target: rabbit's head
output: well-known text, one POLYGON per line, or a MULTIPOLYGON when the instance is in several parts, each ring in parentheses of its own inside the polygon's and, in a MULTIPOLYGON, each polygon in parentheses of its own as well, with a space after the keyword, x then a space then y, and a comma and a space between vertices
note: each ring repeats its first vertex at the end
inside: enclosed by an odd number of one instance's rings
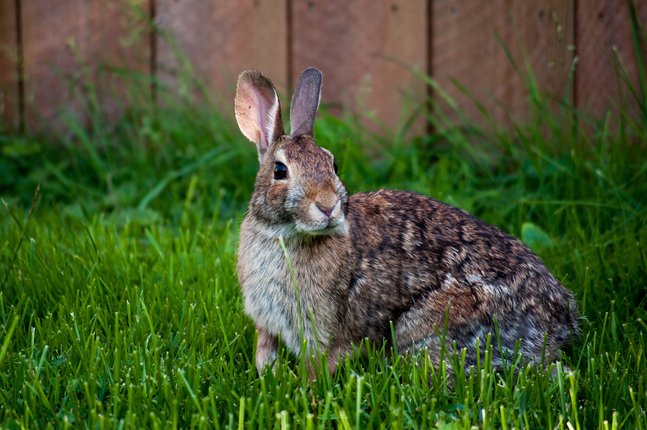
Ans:
POLYGON ((239 76, 235 100, 235 116, 242 133, 257 146, 260 165, 253 195, 250 202, 249 212, 260 228, 273 237, 283 236, 308 235, 312 236, 345 234, 347 230, 346 216, 348 197, 346 189, 338 177, 334 156, 329 151, 316 145, 314 140, 313 125, 319 103, 322 80, 321 71, 309 67, 300 76, 291 105, 290 116, 291 134, 284 135, 278 96, 270 80, 257 71, 245 71, 239 76))

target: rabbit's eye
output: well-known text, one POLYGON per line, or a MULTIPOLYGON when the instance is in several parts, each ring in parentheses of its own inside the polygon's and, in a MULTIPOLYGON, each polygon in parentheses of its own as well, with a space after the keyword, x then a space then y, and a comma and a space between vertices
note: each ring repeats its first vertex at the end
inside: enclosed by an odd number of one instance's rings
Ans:
POLYGON ((286 179, 288 170, 284 163, 279 162, 275 162, 274 175, 274 179, 277 180, 281 180, 286 179))
POLYGON ((336 162, 334 162, 333 165, 334 170, 335 174, 338 174, 338 167, 336 162))

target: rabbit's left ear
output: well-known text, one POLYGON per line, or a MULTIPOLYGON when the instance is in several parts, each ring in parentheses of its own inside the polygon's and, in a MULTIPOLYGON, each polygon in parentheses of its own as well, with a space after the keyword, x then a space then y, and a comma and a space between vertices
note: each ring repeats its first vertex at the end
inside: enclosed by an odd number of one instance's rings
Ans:
POLYGON ((260 160, 271 143, 283 135, 283 128, 279 100, 275 88, 269 79, 257 71, 244 71, 239 77, 237 85, 235 100, 235 116, 240 129, 245 136, 257 146, 259 154, 260 160))
POLYGON ((322 74, 317 68, 308 68, 302 72, 297 84, 292 100, 290 114, 291 131, 290 136, 295 137, 305 135, 313 136, 313 129, 314 121, 320 100, 322 81, 323 79, 322 74))

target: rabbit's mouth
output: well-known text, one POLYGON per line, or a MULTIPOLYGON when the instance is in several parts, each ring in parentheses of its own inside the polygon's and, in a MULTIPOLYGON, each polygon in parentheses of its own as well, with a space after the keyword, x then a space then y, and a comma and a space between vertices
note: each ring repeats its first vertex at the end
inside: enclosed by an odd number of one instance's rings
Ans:
POLYGON ((343 213, 339 218, 323 223, 310 224, 300 221, 295 222, 295 228, 297 232, 307 235, 314 236, 337 235, 344 235, 348 234, 348 227, 343 213))

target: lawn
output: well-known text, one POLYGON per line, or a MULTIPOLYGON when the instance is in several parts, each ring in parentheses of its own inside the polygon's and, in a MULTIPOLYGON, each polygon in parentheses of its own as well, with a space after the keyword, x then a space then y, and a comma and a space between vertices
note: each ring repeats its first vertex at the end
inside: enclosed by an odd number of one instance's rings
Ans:
MULTIPOLYGON (((114 127, 94 111, 89 129, 68 118, 65 135, 54 142, 29 134, 0 134, 0 423, 1 427, 166 428, 316 428, 472 428, 647 428, 647 370, 644 333, 647 328, 647 114, 632 120, 622 108, 606 118, 589 119, 565 102, 558 108, 540 97, 533 98, 529 120, 509 128, 479 128, 464 119, 450 127, 441 114, 433 116, 434 132, 413 139, 402 133, 389 138, 372 135, 353 121, 321 114, 316 129, 318 143, 336 153, 341 177, 351 192, 393 187, 424 193, 464 209, 524 240, 576 296, 583 317, 581 337, 556 365, 524 367, 513 360, 503 372, 493 372, 487 354, 467 375, 459 371, 453 384, 447 384, 446 373, 421 357, 398 357, 380 345, 367 345, 368 354, 355 353, 331 376, 320 371, 317 381, 308 385, 303 357, 292 357, 283 349, 276 373, 257 374, 254 364, 255 327, 244 314, 235 271, 238 231, 253 185, 257 162, 255 148, 242 137, 232 121, 222 119, 214 109, 179 100, 155 107, 146 102, 136 103, 114 127)), ((460 362, 460 353, 447 359, 460 362)))

